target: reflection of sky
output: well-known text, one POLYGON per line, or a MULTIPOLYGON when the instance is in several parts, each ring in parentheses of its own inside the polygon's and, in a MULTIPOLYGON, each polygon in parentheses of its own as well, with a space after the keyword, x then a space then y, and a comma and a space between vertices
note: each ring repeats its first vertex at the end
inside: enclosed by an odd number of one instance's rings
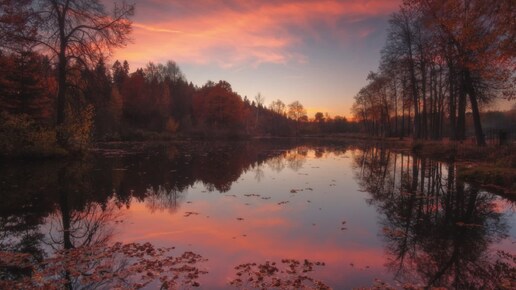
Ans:
MULTIPOLYGON (((199 281, 208 289, 227 288, 227 281, 235 276, 234 266, 244 263, 251 262, 279 261, 286 258, 326 262, 326 266, 318 269, 314 277, 338 289, 348 289, 354 287, 371 286, 375 278, 390 282, 394 274, 385 264, 394 257, 389 251, 389 244, 382 230, 386 216, 380 205, 386 200, 377 199, 374 205, 368 206, 366 201, 372 194, 359 191, 356 177, 361 150, 351 150, 339 154, 311 147, 302 146, 294 149, 275 151, 274 158, 267 160, 259 167, 250 168, 240 175, 227 192, 209 191, 200 180, 183 192, 177 192, 175 201, 158 182, 172 182, 180 175, 174 175, 155 181, 148 174, 145 179, 155 186, 139 187, 136 194, 141 200, 132 199, 129 208, 118 207, 116 198, 110 199, 104 208, 92 202, 83 213, 73 212, 72 217, 83 216, 86 220, 78 219, 71 227, 79 230, 90 221, 102 220, 95 236, 102 237, 114 230, 113 241, 152 243, 157 246, 178 247, 174 253, 179 254, 187 250, 201 254, 209 261, 200 268, 206 267, 210 273, 199 281), (140 194, 146 192, 147 196, 143 201, 140 194), (185 217, 188 212, 196 213, 185 217)), ((516 216, 512 205, 501 198, 497 198, 492 205, 495 212, 504 213, 500 221, 509 225, 508 239, 490 244, 486 255, 492 255, 494 250, 502 249, 514 253, 516 216)), ((46 242, 50 241, 49 233, 58 240, 62 235, 62 214, 58 211, 45 219, 45 223, 39 229, 46 237, 46 242)), ((405 170, 411 170, 412 159, 404 156, 405 170)), ((140 171, 142 167, 129 167, 126 172, 130 177, 132 171, 140 171)), ((401 154, 388 163, 401 165, 401 154)), ((447 166, 442 166, 442 178, 447 178, 447 166)), ((412 232, 424 240, 433 236, 412 232)), ((367 170, 375 168, 365 166, 364 176, 369 176, 367 170)), ((370 182, 375 183, 376 177, 373 173, 370 182)), ((151 162, 156 168, 167 168, 151 162)), ((393 171, 387 170, 387 181, 393 171)), ((395 176, 401 177, 399 167, 395 176)), ((51 249, 43 245, 44 249, 50 253, 51 249)), ((165 159, 164 164, 175 161, 165 159)), ((74 239, 76 245, 82 239, 74 239)), ((225 167, 224 172, 233 172, 225 167)), ((159 170, 151 174, 159 174, 159 170)))
POLYGON ((252 99, 259 91, 266 99, 266 104, 280 98, 286 103, 298 100, 308 108, 310 117, 317 111, 328 112, 332 115, 348 115, 352 98, 365 83, 365 78, 368 72, 377 68, 381 49, 385 39, 388 15, 397 9, 401 0, 323 0, 319 1, 301 0, 273 1, 245 0, 212 1, 208 0, 184 1, 137 0, 134 20, 133 43, 115 53, 114 58, 128 60, 133 69, 144 66, 148 61, 161 62, 174 59, 184 71, 188 79, 201 86, 208 80, 226 79, 237 92, 252 99))
POLYGON ((309 151, 308 159, 299 170, 293 170, 287 166, 280 172, 274 171, 266 164, 262 166, 263 176, 257 182, 255 170, 251 170, 244 174, 232 186, 230 191, 222 194, 215 191, 209 192, 199 183, 189 190, 179 210, 174 215, 165 210, 151 213, 144 203, 133 202, 128 213, 124 226, 118 229, 116 240, 145 242, 150 241, 160 246, 176 246, 179 251, 188 249, 200 254, 209 260, 207 266, 210 273, 200 284, 224 287, 227 279, 234 278, 234 265, 249 262, 279 261, 284 258, 307 259, 327 263, 317 273, 317 277, 335 287, 370 286, 374 278, 388 279, 384 269, 385 260, 381 241, 377 236, 379 231, 374 207, 367 206, 365 202, 366 194, 357 191, 357 186, 352 177, 350 153, 339 156, 331 154, 319 159, 314 158, 314 151, 309 151), (185 212, 195 212, 200 214, 184 217, 185 212), (292 194, 291 189, 304 189, 292 194), (257 193, 261 196, 244 196, 257 193), (278 206, 281 201, 289 202, 278 206))

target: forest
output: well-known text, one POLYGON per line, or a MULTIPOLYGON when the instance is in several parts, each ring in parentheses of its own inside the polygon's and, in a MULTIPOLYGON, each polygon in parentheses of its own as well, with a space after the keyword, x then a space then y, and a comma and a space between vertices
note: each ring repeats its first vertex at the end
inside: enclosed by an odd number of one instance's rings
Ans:
POLYGON ((0 150, 3 155, 51 155, 84 150, 93 141, 144 140, 167 140, 180 137, 209 138, 244 138, 252 136, 293 136, 323 130, 329 132, 341 132, 348 129, 347 120, 343 117, 331 118, 319 111, 310 124, 305 108, 298 100, 287 105, 278 99, 265 106, 265 98, 259 93, 254 97, 240 96, 227 81, 208 81, 200 87, 190 83, 174 60, 161 64, 148 63, 145 67, 131 70, 128 62, 116 60, 110 64, 108 58, 113 49, 125 46, 130 39, 134 6, 124 2, 115 7, 112 14, 108 13, 102 3, 95 1, 25 1, 1 1, 0 24, 0 97, 1 113, 0 131, 4 137, 0 143, 0 150))
POLYGON ((513 1, 442 1, 410 0, 403 3, 399 10, 390 17, 387 40, 381 52, 381 60, 377 72, 371 72, 367 77, 368 84, 356 95, 352 110, 356 121, 361 123, 364 131, 373 136, 401 137, 410 136, 415 139, 428 140, 440 140, 444 138, 461 141, 474 134, 478 146, 486 145, 486 134, 491 129, 496 129, 502 140, 509 133, 514 134, 516 121, 515 104, 505 113, 481 113, 490 105, 501 99, 512 101, 515 97, 516 80, 515 67, 515 51, 516 11, 513 1))
MULTIPOLYGON (((187 80, 176 63, 172 61, 162 64, 149 63, 145 68, 138 68, 131 74, 128 61, 116 61, 109 67, 101 58, 92 70, 77 66, 72 67, 68 76, 69 92, 66 109, 68 119, 64 127, 68 135, 69 144, 79 150, 93 141, 146 140, 164 140, 178 137, 219 138, 243 138, 251 136, 293 136, 301 133, 332 132, 345 132, 350 126, 344 117, 331 118, 319 112, 310 123, 302 104, 297 101, 287 105, 280 100, 274 100, 268 107, 264 103, 264 97, 258 95, 252 100, 233 91, 231 85, 225 81, 214 82, 209 81, 201 87, 197 87, 187 80)), ((57 84, 55 69, 48 58, 35 52, 0 54, 1 69, 0 76, 1 87, 0 100, 2 107, 2 131, 11 136, 2 143, 3 152, 22 150, 29 145, 54 147, 56 132, 56 104, 57 84)))

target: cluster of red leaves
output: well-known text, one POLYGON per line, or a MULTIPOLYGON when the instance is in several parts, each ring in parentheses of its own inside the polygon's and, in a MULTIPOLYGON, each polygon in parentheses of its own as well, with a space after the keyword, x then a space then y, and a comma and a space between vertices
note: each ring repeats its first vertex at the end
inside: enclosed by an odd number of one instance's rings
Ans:
POLYGON ((324 266, 325 264, 321 262, 312 262, 306 259, 302 262, 294 259, 283 259, 280 264, 268 261, 263 264, 249 263, 239 265, 235 268, 237 277, 228 283, 232 286, 243 289, 330 289, 330 287, 308 275, 307 273, 313 272, 315 266, 324 266))
POLYGON ((66 285, 74 288, 83 288, 138 289, 153 283, 159 283, 161 289, 171 289, 193 287, 199 286, 198 278, 207 272, 199 269, 196 265, 207 260, 192 252, 185 252, 179 256, 173 256, 169 253, 175 248, 156 248, 150 243, 141 244, 135 243, 125 244, 117 243, 111 246, 100 244, 60 251, 51 258, 46 259, 40 263, 30 262, 26 254, 0 253, 0 267, 8 267, 22 269, 30 268, 30 274, 21 279, 11 280, 0 280, 0 289, 60 289, 66 285))

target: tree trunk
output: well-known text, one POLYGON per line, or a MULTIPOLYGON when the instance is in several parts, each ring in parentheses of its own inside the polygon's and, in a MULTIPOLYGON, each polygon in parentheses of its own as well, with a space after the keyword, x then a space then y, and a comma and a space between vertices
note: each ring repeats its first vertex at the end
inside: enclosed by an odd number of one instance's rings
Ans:
POLYGON ((469 96, 472 109, 473 119, 475 131, 477 146, 486 146, 485 137, 483 133, 478 105, 478 97, 475 89, 473 85, 470 73, 467 69, 465 72, 465 87, 469 96))
POLYGON ((465 140, 465 123, 466 101, 466 97, 464 87, 462 84, 459 92, 458 109, 457 129, 456 127, 457 139, 457 140, 461 141, 465 140))
POLYGON ((454 70, 452 66, 450 64, 449 69, 449 104, 448 102, 449 110, 449 116, 450 128, 451 132, 449 137, 453 140, 457 140, 458 138, 457 134, 456 113, 456 93, 454 75, 454 70))
POLYGON ((60 38, 60 48, 58 56, 58 84, 57 107, 57 120, 56 124, 58 129, 57 132, 57 141, 59 145, 66 148, 68 141, 61 127, 65 122, 66 91, 67 87, 66 80, 66 74, 67 62, 66 51, 67 43, 65 33, 65 17, 63 14, 66 12, 64 11, 60 14, 58 16, 60 38))
POLYGON ((421 123, 420 127, 421 135, 420 137, 423 139, 428 139, 428 110, 427 106, 426 89, 427 82, 426 73, 426 65, 422 59, 421 70, 421 86, 422 106, 423 104, 422 110, 421 123))

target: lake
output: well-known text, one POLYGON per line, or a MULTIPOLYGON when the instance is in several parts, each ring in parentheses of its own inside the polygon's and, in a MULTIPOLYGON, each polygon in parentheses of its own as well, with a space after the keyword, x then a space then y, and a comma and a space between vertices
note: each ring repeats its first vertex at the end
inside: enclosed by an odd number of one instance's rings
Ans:
POLYGON ((510 274, 514 275, 516 224, 513 203, 456 179, 455 165, 417 157, 377 145, 348 144, 344 142, 305 142, 285 140, 237 142, 113 143, 101 144, 83 161, 3 161, 0 166, 1 197, 0 216, 1 286, 60 284, 75 289, 87 288, 136 287, 158 288, 163 281, 179 288, 199 287, 203 289, 278 288, 321 288, 346 289, 387 285, 394 288, 410 285, 417 287, 431 286, 462 289, 489 288, 511 285, 510 274), (11 253, 24 253, 28 255, 10 257, 11 253))

